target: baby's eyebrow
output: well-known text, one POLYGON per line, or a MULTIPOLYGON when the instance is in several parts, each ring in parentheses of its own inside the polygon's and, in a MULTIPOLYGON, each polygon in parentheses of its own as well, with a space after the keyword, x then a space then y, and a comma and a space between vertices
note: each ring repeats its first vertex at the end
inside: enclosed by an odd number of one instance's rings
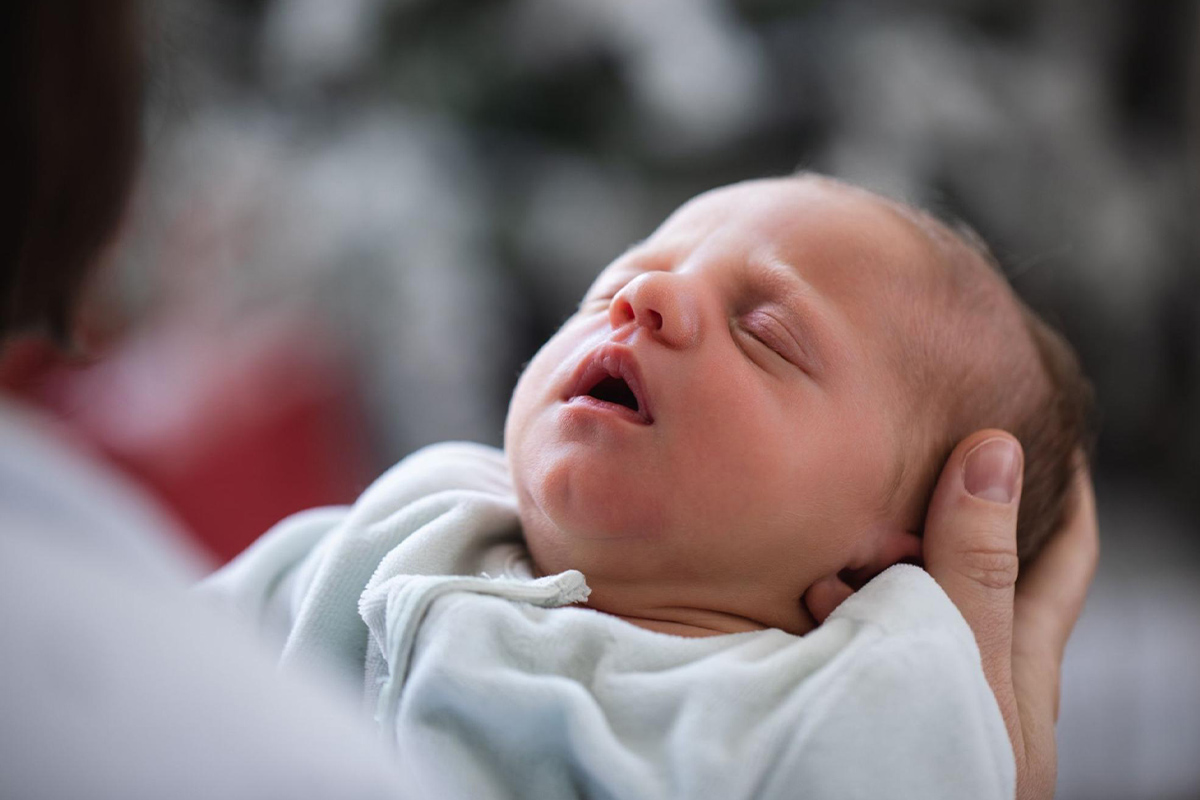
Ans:
POLYGON ((798 270, 793 264, 772 252, 754 254, 749 260, 749 266, 757 273, 755 277, 766 280, 773 285, 783 284, 792 291, 797 291, 807 294, 812 294, 812 287, 803 279, 798 270))

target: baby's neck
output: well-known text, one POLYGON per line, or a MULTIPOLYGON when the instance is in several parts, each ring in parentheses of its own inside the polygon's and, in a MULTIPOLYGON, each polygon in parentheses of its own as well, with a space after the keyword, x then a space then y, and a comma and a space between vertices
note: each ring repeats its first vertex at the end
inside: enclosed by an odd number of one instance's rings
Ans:
POLYGON ((684 637, 698 638, 777 628, 800 636, 818 626, 802 599, 803 595, 796 587, 781 585, 772 586, 768 581, 736 576, 728 579, 715 575, 703 579, 678 576, 665 569, 631 570, 630 565, 644 565, 645 561, 634 555, 615 560, 580 557, 572 554, 543 563, 531 552, 531 567, 536 578, 574 568, 583 573, 590 590, 589 598, 578 606, 620 618, 631 624, 653 631, 684 637))
MULTIPOLYGON (((767 626, 748 618, 717 612, 694 609, 677 608, 657 610, 654 616, 637 616, 617 613, 611 614, 636 626, 660 633, 690 638, 697 638, 761 630, 766 630, 767 626)), ((607 614, 601 609, 594 609, 607 614)))
POLYGON ((689 596, 688 592, 643 592, 641 587, 624 584, 614 587, 585 574, 592 592, 588 599, 577 606, 614 616, 647 630, 684 637, 698 638, 778 628, 796 634, 803 634, 817 626, 801 602, 788 603, 790 613, 779 612, 780 605, 773 603, 762 607, 732 608, 721 602, 722 597, 689 596))

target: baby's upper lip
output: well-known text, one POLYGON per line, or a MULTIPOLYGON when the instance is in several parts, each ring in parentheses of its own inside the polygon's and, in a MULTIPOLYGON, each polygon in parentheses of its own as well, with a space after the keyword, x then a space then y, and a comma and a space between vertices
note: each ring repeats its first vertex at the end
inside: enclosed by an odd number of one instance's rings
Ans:
POLYGON ((639 402, 637 412, 648 425, 653 423, 650 399, 636 356, 628 346, 612 343, 606 343, 596 348, 583 358, 570 379, 564 401, 587 394, 607 377, 619 378, 624 381, 639 402))

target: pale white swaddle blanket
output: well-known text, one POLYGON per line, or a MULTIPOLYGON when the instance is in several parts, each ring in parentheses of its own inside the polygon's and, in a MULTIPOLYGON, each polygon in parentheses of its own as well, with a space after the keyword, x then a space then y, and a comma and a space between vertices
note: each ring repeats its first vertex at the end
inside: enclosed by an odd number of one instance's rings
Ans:
POLYGON ((1013 798, 1015 763, 1002 718, 983 674, 974 636, 955 607, 926 572, 906 564, 889 569, 841 605, 820 628, 800 638, 775 629, 695 639, 650 632, 615 617, 571 605, 587 597, 585 577, 575 570, 534 580, 502 452, 478 445, 448 442, 414 453, 375 482, 351 508, 313 510, 285 520, 200 587, 283 638, 282 663, 323 662, 363 683, 365 701, 415 784, 447 796, 478 798, 659 797, 700 798, 1013 798))

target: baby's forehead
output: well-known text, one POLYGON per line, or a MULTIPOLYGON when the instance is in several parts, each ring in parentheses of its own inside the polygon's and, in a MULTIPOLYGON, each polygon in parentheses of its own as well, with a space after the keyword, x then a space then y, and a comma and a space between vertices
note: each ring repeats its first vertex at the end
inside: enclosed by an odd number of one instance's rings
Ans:
POLYGON ((870 267, 876 272, 893 272, 898 277, 919 277, 913 273, 937 267, 941 247, 920 212, 860 188, 819 176, 808 175, 747 181, 706 192, 685 203, 650 236, 645 244, 689 251, 701 245, 712 251, 771 250, 783 260, 817 268, 842 268, 857 272, 870 267))
POLYGON ((892 199, 820 175, 799 175, 782 178, 751 180, 705 192, 682 205, 653 234, 612 265, 621 274, 630 269, 717 263, 732 269, 768 263, 787 272, 795 272, 819 295, 877 334, 892 340, 918 323, 925 332, 957 317, 951 308, 964 290, 996 283, 997 275, 978 251, 930 215, 892 199))

